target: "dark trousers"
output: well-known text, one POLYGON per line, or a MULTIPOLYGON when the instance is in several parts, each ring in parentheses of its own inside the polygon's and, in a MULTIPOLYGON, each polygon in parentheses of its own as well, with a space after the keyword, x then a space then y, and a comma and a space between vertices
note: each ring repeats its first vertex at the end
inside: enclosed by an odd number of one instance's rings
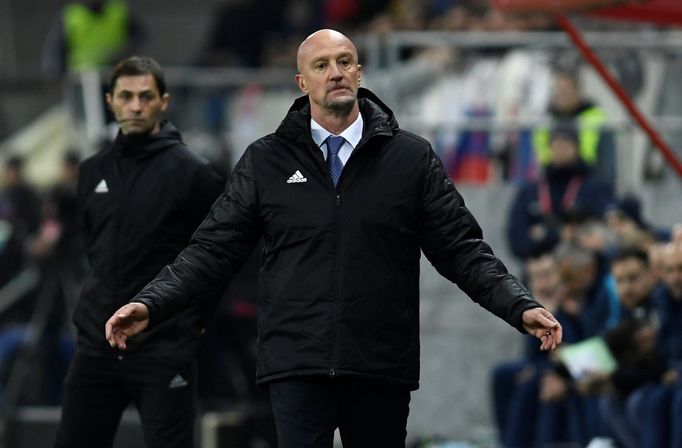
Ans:
POLYGON ((127 360, 124 353, 122 359, 93 357, 76 353, 65 381, 61 421, 55 444, 56 448, 111 448, 123 410, 131 403, 135 404, 139 412, 147 448, 190 448, 194 446, 194 428, 196 412, 196 366, 194 361, 169 359, 159 360, 127 360))
POLYGON ((335 428, 339 429, 344 448, 380 447, 385 448, 405 448, 407 418, 409 411, 410 391, 406 388, 387 383, 349 377, 300 377, 276 381, 268 384, 277 432, 279 448, 332 448, 335 428))

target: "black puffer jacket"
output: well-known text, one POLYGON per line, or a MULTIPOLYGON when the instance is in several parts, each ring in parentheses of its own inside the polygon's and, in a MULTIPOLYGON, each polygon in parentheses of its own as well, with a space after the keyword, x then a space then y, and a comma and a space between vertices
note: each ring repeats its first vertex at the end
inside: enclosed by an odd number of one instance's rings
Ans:
MULTIPOLYGON (((120 132, 113 145, 81 163, 78 198, 90 265, 92 269, 74 314, 74 322, 78 329, 78 349, 90 355, 112 355, 116 351, 110 347, 104 336, 104 324, 115 310, 126 303, 186 246, 192 234, 225 186, 206 162, 193 155, 184 144, 178 131, 169 123, 164 122, 159 133, 140 138, 128 138, 120 132)), ((192 356, 203 320, 202 309, 190 307, 158 327, 131 341, 128 355, 155 356, 192 356)))
POLYGON ((234 170, 225 194, 219 199, 194 236, 191 245, 134 299, 149 305, 153 325, 187 305, 203 288, 233 276, 261 234, 265 235, 258 310, 258 382, 299 375, 358 375, 393 381, 415 389, 419 379, 419 271, 420 248, 443 275, 453 281, 479 303, 518 328, 523 310, 539 306, 481 240, 481 231, 426 140, 399 129, 391 111, 367 90, 360 88, 359 101, 364 123, 363 136, 344 168, 336 193, 321 152, 310 136, 310 108, 306 96, 298 99, 276 132, 251 144, 234 170))

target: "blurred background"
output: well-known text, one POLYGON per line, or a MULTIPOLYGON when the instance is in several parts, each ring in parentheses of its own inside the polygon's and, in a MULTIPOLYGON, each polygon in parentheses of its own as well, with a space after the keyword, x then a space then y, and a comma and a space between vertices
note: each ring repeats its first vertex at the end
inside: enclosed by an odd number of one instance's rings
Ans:
MULTIPOLYGON (((312 31, 328 27, 344 32, 358 45, 364 85, 375 92, 395 113, 402 128, 426 137, 438 153, 496 253, 514 273, 525 278, 524 259, 541 249, 550 250, 567 238, 567 225, 588 223, 602 238, 594 251, 630 244, 650 252, 672 239, 682 218, 681 173, 670 159, 682 159, 682 12, 675 1, 658 0, 669 12, 646 21, 630 20, 646 16, 600 12, 636 3, 627 1, 565 1, 565 7, 547 11, 542 2, 520 1, 520 12, 510 1, 462 0, 163 0, 135 0, 126 3, 127 27, 117 48, 78 57, 62 23, 71 1, 0 0, 0 159, 3 165, 0 205, 0 392, 3 429, 0 447, 49 446, 59 414, 61 382, 73 350, 73 329, 69 317, 87 266, 78 237, 77 212, 72 196, 79 161, 93 154, 116 134, 104 101, 103 90, 113 63, 129 55, 149 55, 164 67, 171 99, 167 117, 178 127, 189 147, 209 160, 225 176, 251 141, 274 130, 298 94, 294 83, 296 47, 312 31), (569 135, 588 170, 609 191, 602 204, 574 213, 554 213, 557 238, 539 247, 522 247, 533 223, 524 228, 518 210, 522 190, 548 177, 553 165, 550 150, 558 125, 570 125, 569 135), (575 28, 670 152, 664 155, 570 38, 562 18, 575 28), (627 234, 607 222, 606 212, 616 210, 642 227, 627 234)), ((483 311, 423 261, 422 288, 422 387, 413 394, 407 440, 414 446, 499 446, 499 428, 493 410, 491 371, 499 363, 522 356, 524 337, 483 311)), ((202 383, 201 446, 272 447, 263 393, 252 386, 256 260, 225 295, 202 354, 203 372, 210 372, 202 383)), ((142 446, 135 412, 126 413, 116 446, 142 446)), ((112 1, 82 0, 97 11, 112 1)))

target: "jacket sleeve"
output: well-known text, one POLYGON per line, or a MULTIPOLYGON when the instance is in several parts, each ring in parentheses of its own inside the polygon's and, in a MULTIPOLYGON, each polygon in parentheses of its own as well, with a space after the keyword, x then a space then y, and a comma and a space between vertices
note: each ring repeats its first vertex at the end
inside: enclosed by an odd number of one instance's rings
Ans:
POLYGON ((482 232, 474 217, 466 207, 462 198, 446 174, 441 162, 430 147, 426 156, 422 211, 419 226, 422 251, 441 275, 458 285, 472 300, 524 333, 521 317, 524 310, 540 306, 518 279, 509 273, 501 261, 495 257, 489 245, 482 240, 482 232))
POLYGON ((179 310, 190 306, 195 300, 211 296, 207 293, 219 289, 228 283, 249 256, 260 237, 262 228, 258 214, 258 194, 251 161, 251 153, 248 149, 233 171, 224 193, 216 200, 208 214, 194 234, 188 246, 181 252, 173 263, 163 268, 154 280, 132 299, 133 302, 141 302, 148 306, 150 313, 150 327, 166 319, 179 310))

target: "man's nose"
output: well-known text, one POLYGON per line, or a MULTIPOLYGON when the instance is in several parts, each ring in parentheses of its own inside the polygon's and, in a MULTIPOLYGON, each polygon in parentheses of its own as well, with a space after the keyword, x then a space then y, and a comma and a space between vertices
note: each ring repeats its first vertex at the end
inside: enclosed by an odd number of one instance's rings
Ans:
POLYGON ((130 102, 129 105, 131 110, 136 111, 140 111, 142 108, 142 101, 137 97, 133 97, 130 102))
POLYGON ((331 63, 330 66, 330 78, 334 79, 338 79, 343 77, 341 71, 336 63, 331 63))

